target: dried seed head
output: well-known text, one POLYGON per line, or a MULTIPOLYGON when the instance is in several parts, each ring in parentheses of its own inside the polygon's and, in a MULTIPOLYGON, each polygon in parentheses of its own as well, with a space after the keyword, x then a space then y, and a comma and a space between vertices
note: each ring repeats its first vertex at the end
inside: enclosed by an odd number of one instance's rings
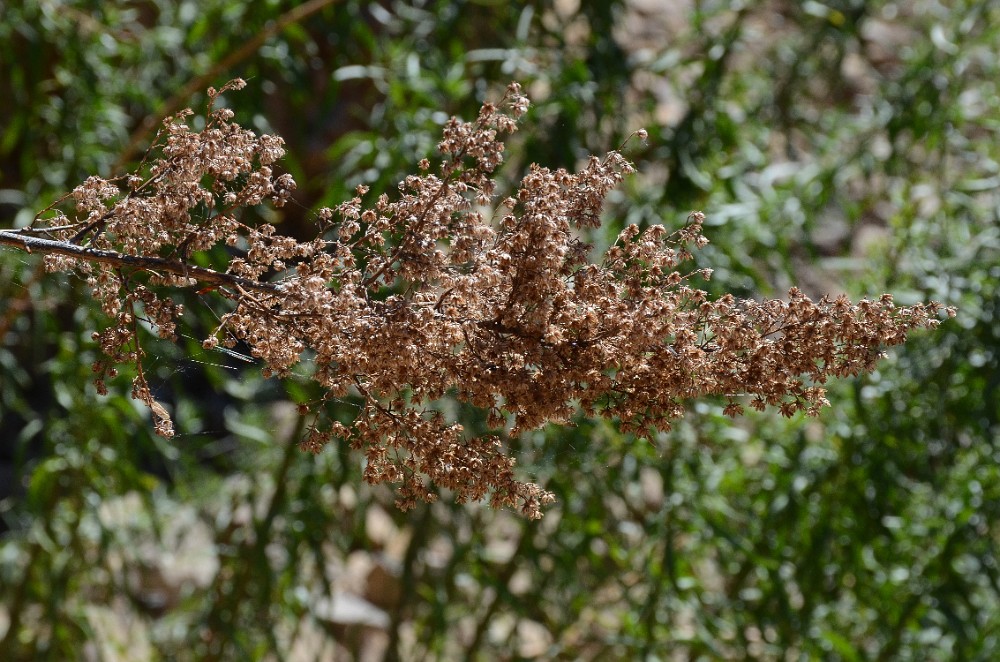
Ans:
MULTIPOLYGON (((624 227, 614 244, 593 263, 581 235, 600 224, 606 196, 635 168, 618 152, 591 158, 578 173, 532 166, 513 195, 497 201, 494 171, 503 161, 502 135, 512 132, 529 103, 513 83, 500 105, 485 104, 475 122, 449 121, 444 128, 439 169, 423 158, 392 199, 384 194, 367 207, 363 185, 352 200, 317 213, 324 236, 305 243, 277 234, 273 226, 248 227, 237 220, 236 208, 269 202, 280 207, 292 198, 295 180, 272 170, 284 152, 281 138, 255 135, 232 121, 232 112, 209 110, 204 130, 194 132, 183 122, 189 111, 168 119, 149 169, 129 176, 126 195, 114 183, 92 176, 72 192, 79 223, 59 236, 123 256, 117 264, 49 256, 48 268, 85 270, 92 292, 114 323, 93 337, 107 358, 93 364, 99 392, 118 363, 136 363, 133 395, 150 406, 158 434, 174 434, 167 409, 153 399, 142 372, 137 316, 152 323, 162 337, 173 338, 182 308, 163 293, 169 287, 197 286, 227 297, 234 306, 203 344, 206 349, 246 342, 266 375, 286 376, 307 349, 315 362, 314 378, 332 398, 359 393, 362 404, 352 425, 316 420, 301 446, 315 453, 336 438, 366 454, 365 481, 398 483, 400 508, 436 498, 434 487, 451 489, 459 501, 489 500, 493 506, 515 508, 533 519, 553 497, 538 486, 519 480, 498 436, 472 437, 441 413, 435 402, 449 394, 481 410, 492 430, 510 425, 512 434, 568 419, 575 410, 619 420, 625 431, 667 430, 684 413, 683 400, 706 395, 727 396, 726 414, 772 406, 788 417, 800 411, 814 416, 828 404, 822 384, 829 378, 873 370, 885 347, 903 342, 911 329, 938 324, 939 303, 897 308, 889 296, 853 304, 844 297, 811 300, 794 287, 783 300, 747 301, 727 295, 713 301, 696 283, 712 271, 688 265, 694 251, 705 246, 704 215, 696 211, 673 233, 662 225, 624 227), (223 274, 199 270, 188 256, 219 243, 245 248, 223 274), (141 256, 157 256, 157 271, 142 276, 141 256), (175 266, 165 275, 162 254, 175 266)), ((210 100, 246 84, 234 81, 209 93, 210 100)))

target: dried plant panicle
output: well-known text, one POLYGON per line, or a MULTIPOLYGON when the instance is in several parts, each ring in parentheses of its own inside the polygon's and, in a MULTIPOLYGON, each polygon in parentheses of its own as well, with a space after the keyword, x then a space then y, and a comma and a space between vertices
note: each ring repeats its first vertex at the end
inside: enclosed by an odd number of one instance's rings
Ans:
POLYGON ((301 446, 316 453, 330 442, 346 443, 365 455, 365 481, 398 484, 400 508, 436 498, 431 485, 449 489, 460 502, 488 499, 494 507, 515 508, 535 519, 553 497, 538 486, 518 480, 501 440, 505 426, 509 436, 571 418, 575 411, 617 419, 626 431, 669 430, 689 399, 710 394, 728 396, 727 414, 738 415, 746 400, 752 408, 776 407, 787 417, 801 410, 813 416, 826 404, 825 380, 873 370, 885 347, 902 343, 911 329, 938 325, 940 303, 898 308, 889 295, 855 304, 843 297, 813 301, 794 288, 786 299, 757 302, 725 296, 713 301, 692 283, 711 274, 709 269, 684 269, 693 252, 707 243, 697 211, 678 229, 626 227, 601 258, 591 263, 584 231, 599 226, 606 197, 634 168, 618 151, 592 158, 578 173, 532 165, 512 195, 498 199, 495 171, 503 163, 504 136, 513 132, 529 103, 513 83, 499 104, 485 104, 475 121, 449 120, 438 146, 443 158, 436 167, 426 160, 399 184, 398 194, 366 202, 366 188, 337 208, 318 212, 326 232, 308 243, 281 236, 269 225, 250 227, 236 219, 239 207, 287 201, 296 183, 271 168, 283 153, 280 137, 258 136, 234 123, 232 111, 213 109, 218 94, 244 85, 236 80, 211 96, 204 130, 192 131, 184 114, 166 120, 149 167, 116 183, 93 177, 72 192, 77 219, 53 218, 56 239, 123 257, 96 263, 54 255, 50 268, 83 270, 112 325, 94 336, 106 357, 94 365, 100 388, 121 362, 138 366, 133 393, 155 411, 158 433, 173 433, 166 410, 152 398, 143 376, 136 316, 150 320, 163 337, 172 337, 182 309, 163 294, 170 287, 202 287, 206 281, 233 305, 205 346, 244 341, 269 375, 285 377, 307 349, 313 353, 314 378, 331 398, 355 395, 363 403, 352 425, 322 419, 322 402, 302 405, 302 413, 316 415, 301 446), (475 438, 441 413, 435 403, 449 394, 483 411, 495 434, 475 438), (222 272, 193 271, 190 256, 220 243, 241 249, 222 272), (128 258, 159 255, 161 270, 128 258))

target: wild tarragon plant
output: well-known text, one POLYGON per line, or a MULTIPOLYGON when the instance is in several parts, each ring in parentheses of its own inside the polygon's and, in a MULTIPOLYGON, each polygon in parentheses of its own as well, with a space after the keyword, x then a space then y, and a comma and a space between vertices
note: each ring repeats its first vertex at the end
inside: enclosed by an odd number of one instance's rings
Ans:
POLYGON ((427 481, 452 491, 459 502, 489 499, 493 507, 512 507, 535 519, 552 496, 534 484, 519 481, 501 440, 550 423, 567 422, 575 412, 616 419, 625 431, 669 430, 688 399, 711 394, 728 397, 727 415, 774 406, 786 417, 802 410, 813 416, 826 404, 825 380, 872 371, 886 346, 901 344, 912 328, 937 326, 940 312, 955 313, 935 303, 898 308, 890 295, 854 304, 843 296, 814 301, 793 287, 786 300, 748 301, 726 295, 714 300, 692 285, 693 276, 708 278, 711 270, 682 268, 707 241, 698 211, 680 229, 626 227, 599 260, 591 261, 585 231, 599 226, 606 197, 634 168, 617 150, 591 159, 578 173, 532 165, 513 195, 498 198, 494 174, 503 161, 503 135, 513 133, 529 102, 512 83, 498 106, 487 102, 472 123, 452 118, 444 128, 439 165, 423 159, 392 195, 365 202, 366 187, 335 209, 321 209, 319 235, 307 243, 277 234, 272 225, 248 225, 237 219, 239 209, 269 202, 281 208, 296 186, 290 174, 276 175, 272 167, 284 154, 282 138, 252 133, 233 121, 233 111, 213 107, 220 93, 246 85, 238 79, 218 90, 210 89, 205 127, 195 132, 187 123, 191 110, 169 118, 137 172, 113 181, 91 176, 61 201, 74 204, 53 204, 30 228, 0 233, 0 242, 43 253, 50 270, 74 270, 84 275, 112 324, 93 336, 105 356, 93 365, 100 392, 121 363, 134 366, 132 396, 150 405, 158 434, 174 434, 168 411, 153 398, 143 372, 138 319, 149 320, 162 338, 175 338, 177 319, 184 311, 167 296, 171 288, 187 288, 232 302, 204 347, 248 345, 267 376, 286 377, 307 349, 327 400, 352 395, 362 403, 350 425, 322 417, 323 401, 299 407, 311 421, 301 447, 317 453, 328 443, 346 443, 365 454, 365 481, 398 484, 400 508, 436 498, 427 481), (472 437, 434 405, 449 396, 481 410, 494 434, 472 437), (197 266, 191 256, 223 242, 231 249, 225 271, 197 266))

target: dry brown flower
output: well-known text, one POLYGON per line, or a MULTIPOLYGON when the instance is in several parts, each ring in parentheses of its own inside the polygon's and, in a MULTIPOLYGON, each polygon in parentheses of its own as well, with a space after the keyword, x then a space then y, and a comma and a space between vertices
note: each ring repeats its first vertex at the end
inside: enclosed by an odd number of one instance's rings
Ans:
POLYGON ((472 439, 434 405, 449 394, 484 411, 490 427, 510 435, 568 419, 576 412, 617 419, 625 431, 669 430, 688 399, 713 394, 728 397, 727 415, 741 414, 740 398, 756 409, 776 406, 785 417, 801 411, 814 416, 826 402, 825 380, 873 370, 885 347, 902 343, 912 328, 937 326, 939 312, 955 313, 936 303, 898 308, 889 295, 853 304, 844 296, 813 301, 793 287, 786 300, 748 301, 729 295, 713 300, 691 284, 695 276, 709 278, 709 269, 684 270, 693 250, 707 245, 698 211, 680 229, 626 227, 599 261, 591 262, 584 232, 599 225, 605 198, 634 168, 617 150, 591 159, 579 173, 532 166, 513 195, 497 200, 494 173, 503 160, 502 135, 512 133, 529 103, 513 83, 499 105, 485 104, 475 122, 449 120, 439 147, 444 158, 435 170, 426 159, 399 186, 399 195, 365 203, 365 187, 335 210, 319 210, 322 235, 306 243, 276 234, 272 225, 249 226, 237 220, 237 209, 267 202, 282 207, 296 186, 289 174, 276 176, 271 166, 284 155, 280 137, 256 135, 234 123, 232 110, 213 108, 219 93, 245 86, 240 79, 210 92, 205 128, 195 132, 185 123, 191 110, 166 119, 147 167, 115 181, 91 176, 70 194, 75 212, 58 212, 26 231, 0 233, 1 242, 45 253, 49 269, 83 272, 112 324, 94 336, 105 357, 93 365, 100 391, 119 363, 136 365, 132 396, 152 407, 158 434, 174 434, 168 411, 153 399, 144 375, 137 317, 149 320, 163 338, 173 338, 182 308, 163 294, 171 288, 195 288, 233 302, 205 347, 244 341, 264 364, 264 374, 285 377, 307 349, 313 353, 314 376, 331 399, 353 394, 364 402, 351 426, 321 419, 322 402, 300 406, 300 414, 315 416, 301 447, 315 453, 334 440, 365 453, 365 481, 398 483, 400 508, 436 498, 428 483, 450 490, 460 502, 488 499, 493 507, 512 507, 535 519, 552 496, 536 485, 518 480, 498 434, 472 439), (240 249, 223 273, 194 265, 190 256, 220 243, 240 249))

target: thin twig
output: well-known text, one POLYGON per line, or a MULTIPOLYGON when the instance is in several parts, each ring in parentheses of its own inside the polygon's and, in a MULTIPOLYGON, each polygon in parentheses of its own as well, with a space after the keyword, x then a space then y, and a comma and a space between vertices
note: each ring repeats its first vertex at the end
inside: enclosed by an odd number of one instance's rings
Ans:
POLYGON ((23 235, 15 231, 0 230, 0 245, 10 245, 30 253, 37 251, 44 254, 60 255, 96 263, 107 264, 118 267, 130 267, 150 271, 164 272, 176 276, 190 278, 202 283, 207 283, 219 286, 241 287, 248 290, 273 294, 280 291, 276 284, 266 283, 189 264, 157 257, 128 255, 116 252, 78 246, 70 243, 23 235))

